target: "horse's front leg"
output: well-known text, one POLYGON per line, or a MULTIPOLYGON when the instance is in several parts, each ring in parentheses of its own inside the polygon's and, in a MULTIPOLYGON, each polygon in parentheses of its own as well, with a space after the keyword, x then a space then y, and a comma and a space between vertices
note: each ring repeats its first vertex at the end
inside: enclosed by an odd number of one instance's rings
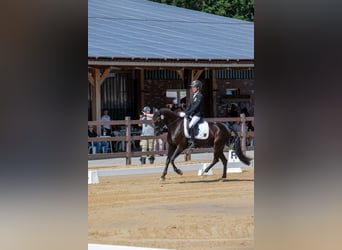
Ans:
POLYGON ((175 150, 175 148, 171 146, 169 146, 168 151, 167 157, 164 170, 163 169, 162 177, 161 175, 160 180, 165 180, 165 176, 167 175, 167 172, 171 157, 173 154, 175 150))
POLYGON ((165 180, 165 177, 167 174, 168 167, 170 162, 169 157, 167 157, 165 166, 162 174, 160 178, 160 180, 165 180))
POLYGON ((183 175, 183 174, 182 170, 178 169, 175 164, 174 161, 185 148, 185 146, 182 146, 178 145, 170 160, 174 170, 177 174, 182 175, 183 175))

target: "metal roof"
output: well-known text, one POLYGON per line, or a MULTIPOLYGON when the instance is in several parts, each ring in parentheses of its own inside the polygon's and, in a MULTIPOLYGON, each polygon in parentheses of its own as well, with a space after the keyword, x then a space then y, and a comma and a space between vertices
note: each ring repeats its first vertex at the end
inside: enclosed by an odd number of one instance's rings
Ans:
POLYGON ((188 59, 207 59, 211 60, 220 59, 254 59, 254 23, 237 19, 229 18, 162 4, 146 0, 88 0, 88 57, 131 58, 188 59))

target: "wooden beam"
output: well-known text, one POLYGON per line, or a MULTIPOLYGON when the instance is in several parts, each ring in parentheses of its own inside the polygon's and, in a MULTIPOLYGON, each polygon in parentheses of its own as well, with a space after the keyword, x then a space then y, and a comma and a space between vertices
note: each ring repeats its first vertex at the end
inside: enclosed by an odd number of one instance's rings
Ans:
POLYGON ((184 69, 180 69, 182 70, 176 70, 176 71, 180 77, 181 80, 184 80, 184 69))
POLYGON ((100 76, 99 82, 101 86, 103 82, 108 75, 111 71, 112 68, 110 67, 108 69, 107 67, 101 75, 100 76))
POLYGON ((140 110, 144 107, 145 103, 145 97, 144 82, 145 82, 144 77, 144 69, 141 69, 140 72, 140 91, 141 89, 140 94, 140 110))
POLYGON ((92 86, 95 86, 95 81, 93 75, 92 77, 92 73, 88 72, 88 80, 92 86))
POLYGON ((95 76, 95 69, 93 68, 87 68, 89 69, 88 74, 88 81, 90 82, 91 86, 91 100, 92 98, 91 106, 92 120, 96 120, 96 93, 95 76))
POLYGON ((95 110, 96 118, 95 116, 96 121, 100 121, 101 119, 101 84, 100 80, 101 78, 101 74, 100 69, 96 69, 94 70, 95 72, 95 110))
POLYGON ((112 66, 110 67, 113 71, 113 69, 116 70, 121 70, 123 68, 119 67, 112 66))
POLYGON ((96 120, 96 95, 95 82, 94 85, 91 85, 91 93, 92 103, 91 102, 92 111, 91 109, 92 115, 92 120, 96 120))
MULTIPOLYGON (((88 80, 90 83, 92 87, 92 116, 93 120, 97 121, 101 120, 101 86, 106 78, 109 74, 111 71, 113 67, 107 67, 103 72, 98 68, 91 68, 90 71, 92 72, 88 72, 88 80)), ((101 132, 100 131, 100 127, 97 128, 97 133, 101 132)))
POLYGON ((216 117, 217 117, 217 92, 218 88, 216 78, 216 70, 214 69, 211 70, 212 86, 212 96, 213 100, 212 103, 213 107, 211 107, 211 110, 213 110, 213 116, 216 117))
POLYGON ((201 70, 192 70, 192 78, 191 82, 195 80, 199 80, 198 79, 202 73, 203 71, 203 69, 199 69, 201 70))

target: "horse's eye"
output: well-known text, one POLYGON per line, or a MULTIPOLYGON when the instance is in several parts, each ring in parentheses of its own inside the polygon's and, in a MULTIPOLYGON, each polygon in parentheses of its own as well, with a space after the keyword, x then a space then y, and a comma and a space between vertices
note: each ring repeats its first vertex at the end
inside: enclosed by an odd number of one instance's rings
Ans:
POLYGON ((164 119, 164 115, 162 115, 159 117, 163 120, 164 119))

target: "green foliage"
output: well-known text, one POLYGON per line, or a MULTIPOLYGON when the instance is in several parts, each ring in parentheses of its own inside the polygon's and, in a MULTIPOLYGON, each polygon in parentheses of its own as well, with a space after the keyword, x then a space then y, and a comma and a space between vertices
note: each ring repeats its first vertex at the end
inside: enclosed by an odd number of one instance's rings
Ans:
POLYGON ((254 21, 254 0, 149 0, 152 1, 162 3, 179 7, 200 11, 217 15, 229 17, 236 18, 249 21, 254 21))

